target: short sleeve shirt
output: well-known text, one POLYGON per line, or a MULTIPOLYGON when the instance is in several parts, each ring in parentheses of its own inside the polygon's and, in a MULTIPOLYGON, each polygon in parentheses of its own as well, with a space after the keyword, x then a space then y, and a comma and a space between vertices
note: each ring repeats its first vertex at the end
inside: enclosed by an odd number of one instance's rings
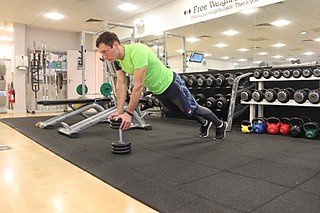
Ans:
POLYGON ((173 72, 169 69, 159 60, 151 49, 147 46, 143 44, 139 43, 124 45, 125 57, 121 60, 117 60, 119 63, 122 70, 132 76, 135 70, 140 69, 147 66, 147 71, 146 76, 144 82, 145 86, 151 91, 158 95, 164 92, 169 86, 173 80, 173 72))

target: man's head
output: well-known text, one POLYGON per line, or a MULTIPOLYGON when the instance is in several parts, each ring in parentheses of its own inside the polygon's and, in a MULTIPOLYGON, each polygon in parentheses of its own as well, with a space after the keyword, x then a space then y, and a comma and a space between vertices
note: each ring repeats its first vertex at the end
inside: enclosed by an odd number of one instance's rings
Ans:
POLYGON ((96 47, 97 47, 99 52, 101 53, 104 58, 112 62, 114 62, 117 58, 119 54, 119 47, 121 43, 117 35, 114 33, 107 31, 106 31, 103 33, 97 38, 96 43, 96 47))

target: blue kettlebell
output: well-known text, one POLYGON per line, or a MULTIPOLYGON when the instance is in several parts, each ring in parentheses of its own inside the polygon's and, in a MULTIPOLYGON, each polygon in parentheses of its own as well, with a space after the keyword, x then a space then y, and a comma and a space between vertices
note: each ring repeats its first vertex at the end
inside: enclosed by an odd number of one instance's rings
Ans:
POLYGON ((266 122, 265 118, 258 117, 260 118, 256 118, 252 120, 252 128, 254 133, 261 134, 265 133, 266 129, 266 122))

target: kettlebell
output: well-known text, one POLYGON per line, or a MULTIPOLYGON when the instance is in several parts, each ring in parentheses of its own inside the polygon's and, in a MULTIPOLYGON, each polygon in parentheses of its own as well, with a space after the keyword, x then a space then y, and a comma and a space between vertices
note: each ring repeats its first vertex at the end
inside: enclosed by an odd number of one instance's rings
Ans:
POLYGON ((280 128, 279 130, 280 134, 285 135, 289 135, 290 133, 290 119, 286 117, 284 117, 280 119, 281 123, 280 128))
POLYGON ((305 138, 309 139, 313 139, 317 138, 318 134, 319 134, 320 128, 319 124, 315 122, 307 122, 309 123, 304 123, 303 125, 303 129, 305 133, 305 138))
POLYGON ((259 134, 261 134, 265 133, 266 129, 266 122, 265 118, 264 118, 258 117, 260 118, 256 118, 252 120, 252 124, 253 132, 259 134))
POLYGON ((243 120, 241 123, 241 132, 245 134, 246 133, 251 133, 253 129, 250 121, 246 120, 243 120))
POLYGON ((290 135, 293 137, 302 137, 304 132, 303 131, 303 126, 304 122, 301 118, 295 117, 294 117, 290 119, 290 135))
POLYGON ((271 134, 275 135, 279 133, 281 123, 279 118, 274 117, 270 117, 268 118, 267 119, 267 124, 266 122, 267 127, 267 131, 270 135, 271 134))

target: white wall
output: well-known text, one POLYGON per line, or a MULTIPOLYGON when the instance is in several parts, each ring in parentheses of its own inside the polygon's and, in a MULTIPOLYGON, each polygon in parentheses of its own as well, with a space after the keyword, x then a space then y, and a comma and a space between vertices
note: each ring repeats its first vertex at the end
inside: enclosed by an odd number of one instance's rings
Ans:
MULTIPOLYGON (((234 62, 233 62, 225 60, 220 60, 209 58, 204 58, 202 63, 187 62, 187 68, 186 72, 195 72, 206 71, 209 69, 225 70, 230 69, 235 69, 234 62)), ((171 69, 179 73, 183 72, 182 66, 183 68, 183 60, 182 56, 172 56, 168 58, 168 63, 171 69)))
POLYGON ((37 49, 39 49, 41 41, 46 42, 47 46, 47 50, 56 51, 66 52, 68 50, 80 50, 80 43, 81 45, 79 34, 81 34, 82 33, 71 32, 59 31, 39 28, 31 27, 26 27, 26 43, 25 41, 26 47, 26 52, 29 48, 33 49, 33 40, 34 42, 35 40, 37 49))

